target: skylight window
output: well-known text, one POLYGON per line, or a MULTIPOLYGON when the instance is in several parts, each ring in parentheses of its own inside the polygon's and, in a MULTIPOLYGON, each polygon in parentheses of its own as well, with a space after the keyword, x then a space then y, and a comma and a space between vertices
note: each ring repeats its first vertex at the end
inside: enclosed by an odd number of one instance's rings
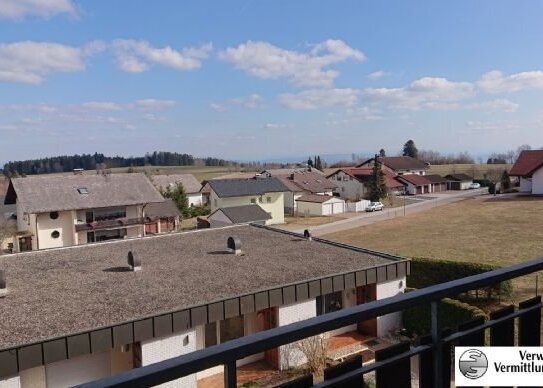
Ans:
POLYGON ((87 194, 89 193, 87 188, 85 187, 81 187, 77 188, 78 193, 81 194, 87 194))

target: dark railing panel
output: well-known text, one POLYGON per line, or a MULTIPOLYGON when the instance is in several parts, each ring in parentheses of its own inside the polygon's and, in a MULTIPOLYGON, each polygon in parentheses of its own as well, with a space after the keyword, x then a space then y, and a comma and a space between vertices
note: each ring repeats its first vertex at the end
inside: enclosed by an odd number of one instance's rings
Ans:
MULTIPOLYGON (((410 358, 406 358, 388 366, 381 368, 376 371, 376 388, 411 388, 411 379, 410 358)), ((375 362, 382 361, 401 354, 410 350, 410 344, 407 340, 375 352, 375 362)))
POLYGON ((274 388, 308 388, 313 387, 313 375, 309 374, 311 375, 305 375, 279 385, 274 386, 274 388))
MULTIPOLYGON (((434 365, 434 359, 433 350, 422 352, 419 356, 419 388, 435 388, 433 377, 434 365)), ((451 365, 452 363, 451 358, 453 349, 452 348, 452 343, 448 342, 443 344, 442 349, 442 376, 441 380, 444 388, 450 384, 451 372, 451 365)), ((418 346, 432 344, 432 335, 426 335, 418 338, 417 343, 418 346)), ((453 331, 449 329, 442 330, 442 338, 449 336, 453 331)))
MULTIPOLYGON (((515 338, 515 324, 514 317, 510 319, 505 321, 497 324, 490 328, 490 346, 514 346, 515 338)), ((501 318, 509 316, 515 312, 515 309, 513 305, 511 305, 492 312, 491 312, 489 316, 491 320, 495 320, 501 318)))
MULTIPOLYGON (((485 330, 481 329, 474 332, 459 339, 456 346, 485 346, 485 330)), ((458 332, 460 332, 478 327, 484 325, 485 321, 484 317, 480 317, 471 320, 462 324, 458 326, 458 332)))
MULTIPOLYGON (((343 375, 349 372, 356 370, 362 366, 362 355, 357 355, 337 365, 329 367, 324 370, 324 380, 330 380, 343 375)), ((334 384, 330 387, 339 388, 343 387, 348 388, 359 388, 364 386, 363 377, 355 377, 342 382, 341 384, 334 384)))
MULTIPOLYGON (((540 346, 541 342, 540 333, 541 335, 541 309, 537 309, 521 314, 519 318, 519 337, 518 346, 540 346)), ((537 296, 523 302, 519 303, 519 311, 522 313, 522 310, 538 304, 541 302, 541 296, 537 296)))

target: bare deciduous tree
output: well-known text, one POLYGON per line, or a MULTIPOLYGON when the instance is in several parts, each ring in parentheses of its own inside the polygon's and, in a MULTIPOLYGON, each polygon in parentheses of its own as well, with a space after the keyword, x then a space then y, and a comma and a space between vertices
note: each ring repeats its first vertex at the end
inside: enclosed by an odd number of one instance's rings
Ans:
POLYGON ((303 354, 307 360, 307 366, 311 373, 313 374, 315 383, 323 381, 324 377, 324 370, 326 366, 327 353, 328 349, 328 343, 329 339, 327 334, 326 333, 318 335, 301 340, 295 344, 295 348, 303 354))
POLYGON ((7 219, 3 214, 0 214, 0 254, 1 256, 4 252, 3 248, 6 240, 14 236, 16 232, 16 226, 15 222, 11 219, 7 219))

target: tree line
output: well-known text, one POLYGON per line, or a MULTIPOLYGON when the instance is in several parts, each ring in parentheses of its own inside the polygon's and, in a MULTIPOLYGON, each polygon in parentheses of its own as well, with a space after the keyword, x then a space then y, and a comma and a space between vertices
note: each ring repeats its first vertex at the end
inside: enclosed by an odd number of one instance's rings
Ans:
POLYGON ((125 167, 158 166, 191 166, 197 164, 208 166, 238 166, 238 163, 217 158, 208 157, 206 158, 197 158, 188 154, 173 152, 160 152, 156 151, 151 153, 146 153, 145 156, 135 156, 126 157, 116 156, 110 157, 101 153, 74 155, 67 155, 19 161, 11 161, 5 164, 3 171, 6 176, 28 175, 52 173, 69 172, 75 169, 81 169, 90 170, 110 168, 125 167))

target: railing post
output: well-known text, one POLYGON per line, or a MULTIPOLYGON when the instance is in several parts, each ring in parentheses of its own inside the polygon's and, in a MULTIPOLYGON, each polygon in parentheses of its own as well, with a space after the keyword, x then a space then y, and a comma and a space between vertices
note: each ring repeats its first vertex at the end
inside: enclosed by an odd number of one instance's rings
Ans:
POLYGON ((442 333, 440 315, 440 301, 432 301, 431 304, 431 333, 433 345, 433 379, 435 388, 443 388, 442 373, 443 375, 443 364, 442 341, 442 333))
POLYGON ((224 387, 227 388, 236 388, 237 386, 237 373, 236 360, 232 360, 234 361, 230 361, 224 365, 224 387))

